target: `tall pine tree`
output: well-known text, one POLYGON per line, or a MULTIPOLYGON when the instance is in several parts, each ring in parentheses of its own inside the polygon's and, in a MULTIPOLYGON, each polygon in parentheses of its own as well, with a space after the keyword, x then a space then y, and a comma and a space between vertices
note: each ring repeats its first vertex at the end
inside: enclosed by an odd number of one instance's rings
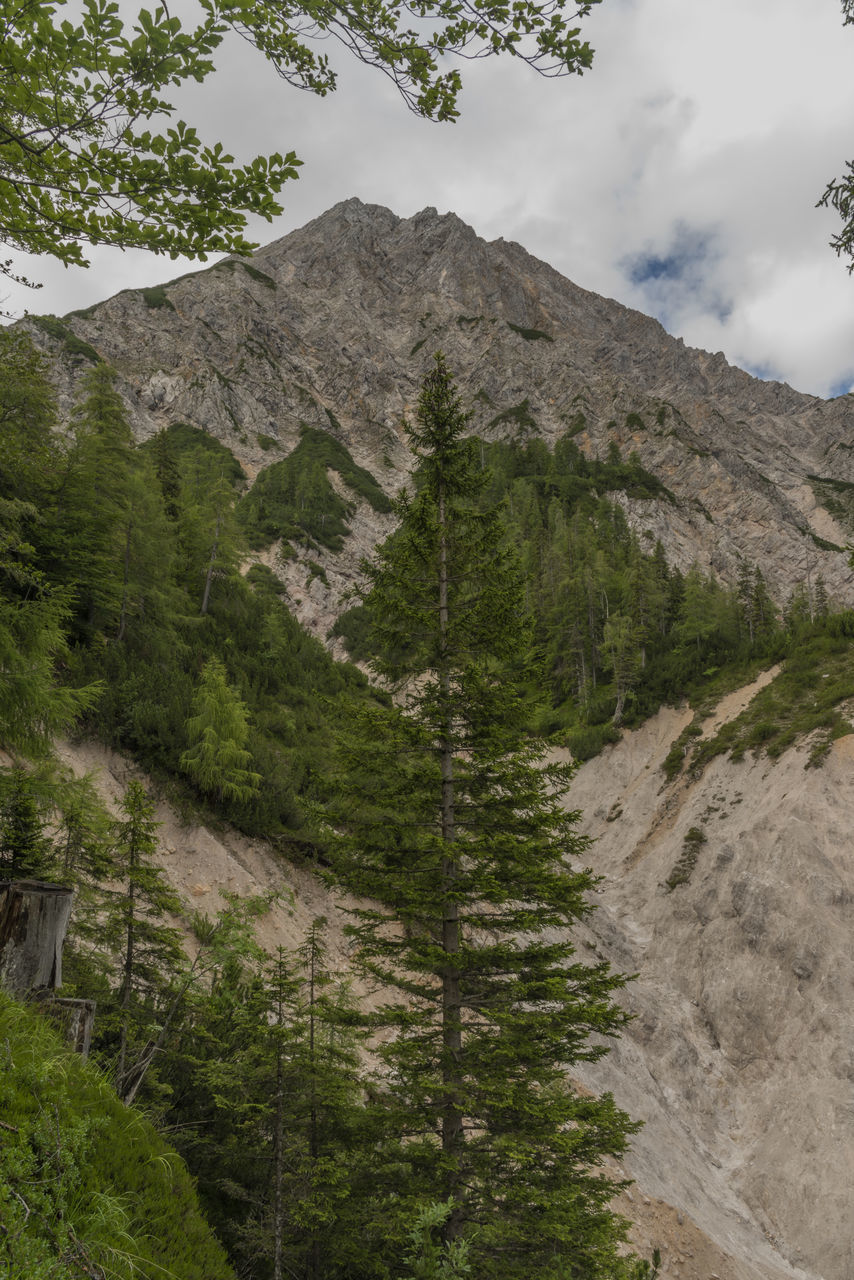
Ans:
POLYGON ((587 966, 576 959, 570 931, 590 910, 587 896, 596 879, 578 865, 588 846, 560 799, 570 772, 545 762, 545 746, 523 738, 523 690, 532 644, 532 627, 522 607, 521 575, 506 545, 498 510, 479 510, 484 477, 475 444, 464 436, 467 419, 441 355, 423 385, 411 438, 418 462, 414 493, 399 500, 400 527, 366 568, 370 588, 366 599, 383 656, 374 662, 378 673, 398 688, 404 708, 362 713, 363 734, 342 753, 343 804, 334 816, 333 856, 338 875, 351 890, 382 905, 360 911, 354 928, 361 965, 391 993, 378 1020, 387 1029, 378 1051, 385 1064, 386 1098, 400 1134, 397 1197, 409 1220, 428 1202, 449 1206, 441 1231, 446 1247, 468 1240, 472 1276, 489 1280, 614 1277, 625 1273, 617 1252, 623 1225, 608 1209, 614 1185, 598 1168, 605 1157, 623 1152, 632 1124, 607 1095, 597 1099, 576 1094, 566 1078, 574 1063, 599 1059, 625 1019, 611 996, 625 981, 602 964, 587 966))

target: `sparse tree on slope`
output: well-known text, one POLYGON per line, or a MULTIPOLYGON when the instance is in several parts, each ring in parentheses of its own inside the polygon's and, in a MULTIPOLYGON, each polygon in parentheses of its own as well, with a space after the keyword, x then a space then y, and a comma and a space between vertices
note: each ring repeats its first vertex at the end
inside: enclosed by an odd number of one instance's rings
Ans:
POLYGON ((109 910, 105 928, 105 941, 121 954, 121 977, 108 1017, 116 1036, 115 1086, 121 1097, 132 1096, 141 1051, 149 1040, 166 1003, 166 991, 176 971, 184 965, 178 932, 163 921, 166 914, 180 912, 180 903, 153 859, 158 845, 153 805, 140 782, 130 781, 122 805, 124 820, 118 823, 113 851, 117 876, 122 886, 109 910))

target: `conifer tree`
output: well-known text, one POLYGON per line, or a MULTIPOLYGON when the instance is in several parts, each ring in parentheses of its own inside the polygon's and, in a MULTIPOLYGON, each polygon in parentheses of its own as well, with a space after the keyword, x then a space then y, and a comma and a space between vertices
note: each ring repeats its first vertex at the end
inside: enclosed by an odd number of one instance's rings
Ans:
POLYGON ((0 771, 0 876, 31 879, 48 879, 56 866, 56 853, 46 829, 45 818, 38 805, 31 781, 26 772, 20 768, 0 771))
POLYGON ((251 754, 246 748, 249 731, 248 710, 227 681, 225 667, 219 659, 211 658, 204 665, 193 702, 194 714, 188 719, 186 729, 191 744, 181 757, 181 767, 203 791, 220 799, 244 804, 258 792, 261 776, 250 769, 251 754))
POLYGON ((305 1280, 386 1280, 395 1259, 382 1255, 377 1229, 376 1177, 378 1152, 370 1108, 365 1105, 360 1048, 365 1039, 347 989, 330 973, 323 940, 324 919, 315 919, 299 951, 262 955, 257 947, 221 948, 207 1000, 194 996, 195 1013, 183 1034, 187 1079, 179 1085, 170 1118, 182 1136, 178 1139, 200 1181, 200 1190, 241 1273, 272 1277, 298 1276, 305 1280), (188 1112, 205 1123, 181 1125, 188 1112))
POLYGON ((399 1130, 398 1194, 411 1216, 426 1203, 449 1205, 441 1233, 446 1244, 469 1240, 469 1259, 475 1280, 622 1275, 616 1248, 623 1226, 606 1208, 615 1188, 595 1167, 623 1150, 632 1125, 609 1098, 579 1097, 566 1081, 573 1063, 598 1059, 625 1019, 611 997, 624 980, 603 964, 588 966, 576 960, 570 931, 588 912, 593 875, 578 866, 588 846, 560 799, 570 771, 544 762, 544 745, 520 737, 526 710, 520 690, 528 670, 533 631, 521 605, 520 573, 506 545, 499 512, 479 509, 484 479, 475 443, 464 437, 467 419, 441 355, 423 385, 415 426, 408 429, 418 462, 415 491, 399 499, 400 527, 367 567, 368 603, 381 645, 376 671, 398 688, 405 708, 362 713, 362 734, 343 751, 343 802, 334 814, 333 865, 347 887, 384 905, 359 911, 354 931, 360 965, 394 992, 378 1020, 394 1033, 377 1049, 386 1064, 386 1102, 399 1130))
POLYGON ((611 664, 617 697, 615 710, 613 714, 613 722, 616 726, 621 723, 626 700, 637 682, 640 672, 641 646, 639 640, 638 620, 620 612, 611 615, 605 624, 603 634, 603 647, 611 664))
POLYGON ((154 861, 158 840, 153 804, 140 782, 134 780, 129 783, 121 806, 125 819, 117 824, 113 852, 117 876, 122 886, 106 916, 104 938, 121 956, 121 978, 106 1021, 112 1025, 116 1040, 115 1070, 116 1090, 122 1098, 133 1096, 141 1055, 162 1012, 170 979, 184 964, 178 931, 164 922, 164 916, 180 911, 180 903, 154 861))
POLYGON ((50 487, 61 464, 62 451, 51 433, 56 419, 55 395, 47 380, 45 363, 24 333, 0 329, 0 435, 2 439, 2 464, 0 468, 0 748, 15 757, 44 758, 50 755, 53 737, 67 729, 76 716, 95 700, 97 689, 75 690, 56 683, 55 665, 67 655, 68 596, 54 587, 39 565, 39 546, 53 522, 54 502, 50 487))
POLYGON ((196 454, 184 459, 180 467, 181 484, 178 519, 182 577, 190 594, 198 597, 200 614, 206 615, 210 608, 215 582, 236 572, 244 539, 235 517, 236 493, 232 479, 218 458, 196 454))
POLYGON ((171 573, 171 553, 163 504, 148 457, 136 451, 125 407, 115 385, 116 373, 103 363, 88 371, 82 380, 83 395, 74 413, 75 443, 68 460, 68 471, 61 490, 66 545, 59 550, 57 569, 61 579, 73 587, 86 632, 102 635, 105 640, 123 641, 134 618, 150 613, 152 603, 160 600, 171 573))

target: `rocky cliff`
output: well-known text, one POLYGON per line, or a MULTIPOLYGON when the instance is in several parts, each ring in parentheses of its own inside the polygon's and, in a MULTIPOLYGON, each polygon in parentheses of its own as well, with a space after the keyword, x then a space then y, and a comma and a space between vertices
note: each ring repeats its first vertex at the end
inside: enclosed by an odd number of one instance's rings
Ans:
MULTIPOLYGON (((408 466, 400 429, 435 350, 443 349, 473 412, 473 429, 488 438, 537 432, 550 442, 569 429, 587 453, 603 455, 612 440, 660 478, 672 496, 667 500, 623 500, 633 527, 663 541, 670 562, 684 568, 693 561, 733 579, 742 557, 760 566, 780 599, 798 582, 823 576, 832 597, 854 600, 854 576, 842 551, 852 533, 849 486, 854 482, 854 396, 826 402, 750 376, 716 355, 687 348, 653 320, 579 288, 512 242, 485 242, 457 218, 429 209, 405 221, 386 210, 351 199, 245 261, 229 260, 156 289, 124 292, 83 313, 71 313, 50 336, 35 324, 36 338, 58 354, 62 395, 67 406, 87 348, 116 367, 140 438, 179 419, 204 428, 232 447, 250 477, 294 448, 302 423, 332 431, 390 492, 400 485, 408 466)), ((339 557, 326 556, 328 587, 315 577, 305 619, 326 625, 334 613, 341 587, 366 544, 385 529, 368 527, 339 557)), ((305 585, 291 568, 292 589, 302 597, 305 585)))

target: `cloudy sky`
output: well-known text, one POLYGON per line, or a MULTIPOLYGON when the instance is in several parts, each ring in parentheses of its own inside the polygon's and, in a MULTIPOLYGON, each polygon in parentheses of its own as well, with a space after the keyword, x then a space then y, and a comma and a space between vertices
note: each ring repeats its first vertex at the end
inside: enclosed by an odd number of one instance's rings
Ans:
MULTIPOLYGON (((374 71, 342 61, 339 91, 323 101, 284 86, 254 52, 237 41, 225 51, 223 73, 181 97, 180 111, 211 142, 218 136, 241 160, 263 150, 295 150, 304 162, 300 178, 282 193, 286 210, 274 224, 259 223, 252 236, 266 243, 353 194, 408 216, 429 205, 456 212, 484 237, 514 239, 579 284, 658 317, 670 332, 763 376, 782 378, 801 391, 834 396, 854 389, 854 279, 827 245, 838 224, 835 213, 813 207, 827 184, 854 154, 854 27, 843 27, 837 0, 605 0, 583 26, 596 51, 593 69, 583 77, 543 82, 527 69, 499 58, 465 67, 461 118, 456 125, 435 125, 410 116, 388 82, 374 71)), ((63 314, 130 286, 148 285, 181 274, 186 265, 144 255, 94 251, 90 270, 66 270, 46 260, 20 262, 26 273, 45 282, 38 294, 6 288, 6 308, 63 314)))

